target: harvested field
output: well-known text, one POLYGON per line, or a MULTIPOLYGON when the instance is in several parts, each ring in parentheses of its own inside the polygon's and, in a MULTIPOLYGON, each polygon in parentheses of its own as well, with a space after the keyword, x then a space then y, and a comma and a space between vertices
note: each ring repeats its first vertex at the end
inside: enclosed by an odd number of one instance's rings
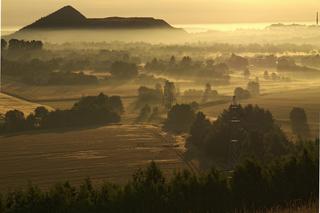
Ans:
MULTIPOLYGON (((0 93, 0 114, 3 114, 10 110, 16 109, 21 111, 24 112, 25 115, 28 114, 33 111, 36 107, 41 106, 41 105, 16 98, 2 93, 0 93)), ((51 110, 53 108, 46 106, 47 108, 51 110)))
POLYGON ((32 86, 21 83, 15 82, 6 83, 2 86, 3 90, 11 94, 15 94, 35 102, 51 101, 54 100, 58 102, 63 101, 67 99, 74 99, 73 101, 83 96, 96 95, 102 92, 108 95, 133 96, 137 95, 137 90, 140 85, 133 84, 129 83, 124 85, 115 85, 113 86, 101 84, 95 85, 79 85, 43 86, 32 86))
POLYGON ((176 169, 190 168, 184 162, 179 154, 183 152, 183 143, 177 141, 172 137, 161 132, 159 128, 151 125, 111 125, 109 126, 85 129, 59 130, 49 132, 23 133, 18 135, 4 136, 0 136, 1 153, 0 154, 0 188, 5 189, 25 186, 29 181, 44 188, 59 181, 69 181, 75 184, 82 182, 86 177, 90 177, 97 184, 103 181, 111 181, 117 183, 125 183, 138 168, 145 168, 153 159, 162 168, 166 175, 170 174, 176 169))

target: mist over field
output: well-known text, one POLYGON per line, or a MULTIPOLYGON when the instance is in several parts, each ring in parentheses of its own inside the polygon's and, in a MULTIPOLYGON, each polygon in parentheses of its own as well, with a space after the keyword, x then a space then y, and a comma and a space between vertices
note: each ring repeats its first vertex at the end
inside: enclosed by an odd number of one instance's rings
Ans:
POLYGON ((72 6, 64 7, 12 32, 2 32, 1 47, 0 124, 0 195, 0 212, 15 212, 19 209, 26 212, 46 212, 49 205, 52 212, 106 212, 233 212, 239 210, 281 212, 317 211, 318 187, 320 88, 320 28, 317 15, 316 22, 251 23, 207 24, 171 24, 167 20, 150 17, 126 17, 88 18, 72 6), (15 188, 26 188, 16 193, 15 188), (30 182, 36 186, 27 188, 30 182))

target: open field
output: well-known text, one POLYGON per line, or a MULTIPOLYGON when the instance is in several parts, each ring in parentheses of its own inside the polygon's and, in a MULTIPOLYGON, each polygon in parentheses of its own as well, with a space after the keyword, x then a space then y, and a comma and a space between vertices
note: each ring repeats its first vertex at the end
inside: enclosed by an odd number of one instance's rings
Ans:
MULTIPOLYGON (((294 80, 287 82, 275 82, 262 79, 260 81, 262 96, 256 97, 241 101, 241 104, 256 104, 270 110, 278 122, 287 134, 291 137, 292 134, 289 119, 289 113, 292 107, 303 107, 306 111, 313 138, 319 135, 319 122, 320 104, 319 93, 320 95, 319 78, 311 79, 294 80)), ((46 87, 30 87, 22 84, 16 85, 10 84, 6 84, 4 89, 8 92, 33 100, 38 103, 57 109, 66 109, 71 107, 77 99, 81 97, 81 94, 85 94, 96 95, 101 92, 110 95, 122 95, 122 99, 125 107, 126 112, 122 119, 124 124, 132 124, 138 112, 132 112, 131 107, 135 100, 135 96, 137 92, 138 85, 125 85, 116 87, 104 86, 86 86, 82 87, 76 86, 54 87, 50 86, 46 87)), ((243 78, 243 76, 234 74, 232 77, 230 85, 218 86, 213 87, 221 94, 231 96, 235 87, 240 86, 244 87, 249 80, 243 78)), ((209 106, 200 109, 210 118, 215 119, 224 109, 228 107, 229 103, 209 106)), ((204 89, 199 86, 198 87, 191 83, 177 83, 177 85, 182 91, 189 88, 204 89)), ((258 70, 255 74, 261 77, 262 72, 258 70)), ((290 76, 293 80, 296 76, 290 76)), ((11 106, 10 102, 5 105, 11 106)))
POLYGON ((125 183, 137 169, 146 167, 148 163, 152 160, 156 161, 166 174, 171 174, 174 169, 188 168, 179 155, 183 150, 183 142, 176 140, 171 136, 167 135, 163 135, 159 128, 151 125, 111 125, 107 126, 87 129, 60 130, 48 132, 40 132, 34 133, 30 132, 17 135, 5 136, 0 136, 0 189, 22 186, 25 186, 29 181, 42 187, 46 187, 57 182, 69 180, 72 183, 78 184, 83 181, 86 177, 90 177, 97 184, 103 181, 111 181, 117 183, 125 183))
MULTIPOLYGON (((36 107, 40 106, 42 105, 26 101, 10 96, 6 95, 7 94, 0 93, 0 114, 3 114, 10 110, 16 109, 21 111, 25 113, 23 114, 28 114, 33 111, 36 107)), ((51 107, 47 106, 45 106, 49 109, 53 109, 51 107)))
POLYGON ((50 101, 54 100, 56 101, 68 99, 78 99, 83 96, 96 95, 102 92, 108 95, 133 96, 137 95, 137 91, 140 85, 132 84, 118 85, 112 85, 114 86, 104 84, 92 85, 70 85, 48 86, 32 86, 17 82, 7 82, 2 85, 3 90, 11 94, 15 94, 35 102, 42 101, 50 101))

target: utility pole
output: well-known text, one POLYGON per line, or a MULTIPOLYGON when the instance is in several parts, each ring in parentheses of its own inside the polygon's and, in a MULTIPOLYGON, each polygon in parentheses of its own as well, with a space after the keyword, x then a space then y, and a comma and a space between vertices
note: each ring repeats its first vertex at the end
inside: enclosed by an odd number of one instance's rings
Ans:
POLYGON ((239 159, 240 143, 238 136, 239 129, 240 119, 238 116, 240 105, 238 104, 235 96, 233 96, 232 102, 230 106, 230 107, 232 111, 232 116, 230 121, 231 123, 232 128, 230 133, 231 135, 230 143, 229 148, 229 156, 230 166, 232 167, 236 164, 239 159))
POLYGON ((319 13, 317 11, 316 16, 316 25, 320 24, 319 23, 319 13))

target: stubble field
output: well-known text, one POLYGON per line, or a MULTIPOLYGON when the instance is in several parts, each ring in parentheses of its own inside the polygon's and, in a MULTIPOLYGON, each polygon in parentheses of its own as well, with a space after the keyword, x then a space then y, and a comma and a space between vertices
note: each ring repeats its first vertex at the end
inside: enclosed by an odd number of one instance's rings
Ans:
POLYGON ((102 127, 94 127, 87 129, 60 130, 48 132, 34 133, 30 132, 17 135, 5 136, 0 136, 0 174, 0 188, 14 188, 27 185, 29 181, 44 188, 60 181, 70 181, 71 183, 78 184, 83 181, 86 177, 90 177, 96 184, 102 183, 104 181, 110 181, 116 183, 124 183, 129 180, 134 172, 139 168, 144 168, 153 160, 161 167, 166 175, 170 175, 175 170, 189 168, 180 155, 183 151, 183 143, 169 135, 165 135, 159 128, 151 125, 111 125, 102 127))
MULTIPOLYGON (((15 109, 22 111, 24 114, 28 114, 33 111, 36 107, 41 106, 41 104, 39 104, 23 100, 4 94, 0 92, 0 114, 5 114, 7 111, 15 109)), ((54 109, 51 107, 46 105, 46 108, 50 109, 48 110, 54 109)))

